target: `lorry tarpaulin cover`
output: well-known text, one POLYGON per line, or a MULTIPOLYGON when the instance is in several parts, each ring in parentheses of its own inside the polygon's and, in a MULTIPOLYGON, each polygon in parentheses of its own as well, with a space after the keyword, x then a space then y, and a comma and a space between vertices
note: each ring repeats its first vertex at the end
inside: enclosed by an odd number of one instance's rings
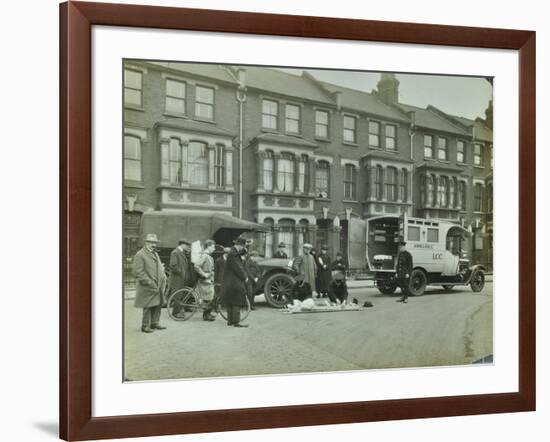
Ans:
POLYGON ((244 232, 251 231, 267 231, 266 227, 260 224, 240 219, 224 213, 187 210, 175 211, 164 210, 143 213, 141 224, 141 241, 149 233, 155 233, 159 240, 159 247, 176 247, 180 238, 184 238, 191 242, 198 240, 203 241, 211 239, 224 246, 232 245, 234 239, 244 232))

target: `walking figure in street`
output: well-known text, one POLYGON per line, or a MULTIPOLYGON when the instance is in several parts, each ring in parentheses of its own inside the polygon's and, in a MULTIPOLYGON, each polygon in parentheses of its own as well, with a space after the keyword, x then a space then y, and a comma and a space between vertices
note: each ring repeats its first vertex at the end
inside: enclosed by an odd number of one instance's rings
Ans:
MULTIPOLYGON (((194 287, 196 278, 196 274, 191 259, 191 244, 186 238, 182 238, 178 241, 178 245, 171 253, 169 263, 170 273, 169 282, 170 294, 185 287, 194 287)), ((176 303, 173 308, 172 314, 177 317, 182 318, 185 316, 185 312, 179 303, 176 303)))
POLYGON ((160 325, 160 319, 163 301, 163 295, 166 284, 166 277, 164 271, 164 267, 159 256, 155 250, 158 240, 156 234, 151 233, 146 235, 143 248, 138 251, 134 259, 134 273, 137 281, 136 296, 134 303, 135 308, 143 308, 141 331, 145 333, 151 333, 155 330, 164 330, 166 327, 160 325))
POLYGON ((199 291, 203 301, 207 303, 207 305, 203 312, 203 320, 208 321, 214 321, 216 316, 211 313, 214 309, 213 300, 214 302, 214 261, 211 255, 215 249, 215 242, 212 240, 207 240, 204 244, 203 251, 194 266, 199 277, 196 289, 199 291))
POLYGON ((225 268, 221 297, 222 303, 227 307, 227 325, 237 327, 247 327, 247 325, 240 324, 240 309, 247 306, 247 287, 248 277, 244 267, 244 264, 241 258, 241 253, 245 246, 245 242, 244 238, 239 237, 234 240, 234 245, 229 252, 225 268))
POLYGON ((406 242, 401 242, 399 248, 397 259, 396 269, 396 273, 397 285, 400 287, 402 294, 401 298, 396 301, 398 302, 408 303, 409 288, 410 278, 413 266, 412 257, 410 253, 405 249, 406 242))

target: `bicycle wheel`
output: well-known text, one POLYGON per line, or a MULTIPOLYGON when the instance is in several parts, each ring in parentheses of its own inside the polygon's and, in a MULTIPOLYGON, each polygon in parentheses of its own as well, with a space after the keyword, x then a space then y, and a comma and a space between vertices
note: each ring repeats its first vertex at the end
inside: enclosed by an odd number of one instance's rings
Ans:
POLYGON ((170 318, 176 321, 184 321, 190 319, 200 307, 197 302, 197 298, 192 288, 186 287, 176 291, 170 295, 167 304, 167 311, 170 318))
MULTIPOLYGON (((238 322, 243 322, 248 316, 251 310, 250 305, 248 298, 246 298, 246 306, 241 306, 240 311, 240 321, 238 322)), ((217 311, 223 319, 227 321, 228 315, 226 306, 224 305, 222 301, 218 301, 216 307, 217 311)))

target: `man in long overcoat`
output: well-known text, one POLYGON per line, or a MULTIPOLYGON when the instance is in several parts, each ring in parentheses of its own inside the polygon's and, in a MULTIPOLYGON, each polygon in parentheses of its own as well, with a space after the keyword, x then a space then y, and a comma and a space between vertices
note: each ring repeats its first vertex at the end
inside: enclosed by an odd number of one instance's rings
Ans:
POLYGON ((214 285, 214 261, 211 255, 215 249, 215 242, 212 240, 206 240, 204 244, 203 251, 194 266, 199 277, 196 289, 200 292, 202 300, 206 303, 203 313, 203 320, 208 321, 214 321, 216 316, 212 314, 214 307, 213 303, 215 294, 214 285))
POLYGON ((133 265, 137 282, 134 306, 143 309, 141 330, 145 333, 150 333, 154 330, 161 330, 167 328, 160 325, 160 319, 163 300, 163 295, 166 284, 166 277, 164 272, 164 268, 159 256, 155 250, 158 240, 156 234, 147 234, 144 246, 135 256, 133 265))
POLYGON ((313 248, 311 244, 305 243, 303 246, 303 254, 293 260, 293 267, 297 274, 300 274, 304 276, 304 280, 310 285, 312 291, 316 291, 316 281, 317 265, 314 258, 310 253, 311 249, 313 248))
POLYGON ((241 257, 241 253, 245 245, 245 240, 239 237, 234 241, 234 245, 229 252, 225 268, 222 290, 221 295, 222 303, 227 307, 228 318, 227 325, 237 327, 247 327, 247 325, 240 324, 240 311, 241 307, 246 306, 247 288, 248 277, 241 257))
POLYGON ((248 291, 248 298, 251 306, 251 310, 255 310, 255 303, 256 285, 258 281, 260 274, 260 268, 258 265, 257 260, 259 255, 256 250, 250 250, 247 255, 245 261, 245 269, 247 273, 248 277, 248 281, 247 285, 248 291))
POLYGON ((405 249, 405 243, 401 243, 399 249, 397 260, 396 269, 396 274, 397 284, 400 288, 402 293, 402 297, 396 302, 408 303, 409 287, 410 277, 412 272, 413 264, 412 257, 410 253, 405 249))
MULTIPOLYGON (((187 239, 183 238, 178 241, 178 247, 173 250, 170 255, 169 268, 170 266, 170 276, 169 280, 170 294, 184 287, 194 287, 196 279, 194 267, 191 261, 190 250, 191 243, 187 239)), ((180 305, 176 303, 173 308, 173 315, 179 317, 185 314, 180 305)))

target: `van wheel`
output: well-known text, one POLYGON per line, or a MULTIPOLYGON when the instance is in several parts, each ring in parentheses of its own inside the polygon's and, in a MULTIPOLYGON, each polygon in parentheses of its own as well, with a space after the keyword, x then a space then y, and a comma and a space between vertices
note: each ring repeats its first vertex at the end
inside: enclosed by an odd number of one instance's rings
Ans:
POLYGON ((447 291, 449 291, 453 289, 454 287, 454 285, 442 285, 443 289, 447 291))
POLYGON ((424 271, 420 269, 414 269, 411 274, 409 282, 409 291, 410 295, 415 296, 419 296, 423 295, 426 289, 427 285, 427 277, 424 271))
POLYGON ((382 294, 389 295, 394 293, 397 287, 397 285, 394 281, 386 280, 378 280, 377 283, 377 287, 378 289, 382 294))
POLYGON ((484 288, 485 280, 484 272, 480 269, 476 269, 478 270, 475 270, 471 278, 471 283, 470 283, 472 291, 475 292, 479 292, 484 288))

